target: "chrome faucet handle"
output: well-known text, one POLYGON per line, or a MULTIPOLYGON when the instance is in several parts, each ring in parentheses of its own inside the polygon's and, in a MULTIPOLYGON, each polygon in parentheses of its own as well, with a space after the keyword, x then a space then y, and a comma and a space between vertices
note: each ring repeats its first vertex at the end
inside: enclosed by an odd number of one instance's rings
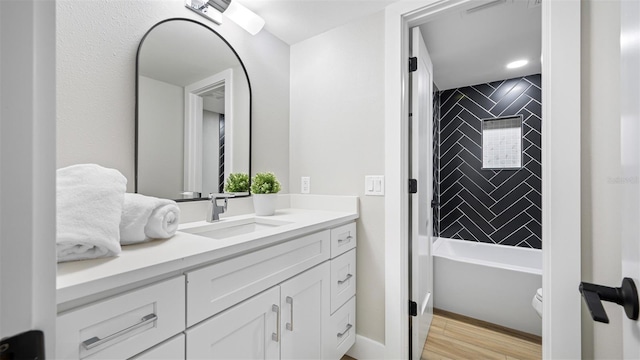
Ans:
POLYGON ((235 197, 235 194, 221 193, 210 193, 209 196, 211 203, 209 209, 207 213, 206 221, 209 222, 220 221, 219 215, 223 213, 227 210, 228 204, 228 198, 235 197), (224 199, 224 206, 219 206, 217 202, 218 199, 224 199))

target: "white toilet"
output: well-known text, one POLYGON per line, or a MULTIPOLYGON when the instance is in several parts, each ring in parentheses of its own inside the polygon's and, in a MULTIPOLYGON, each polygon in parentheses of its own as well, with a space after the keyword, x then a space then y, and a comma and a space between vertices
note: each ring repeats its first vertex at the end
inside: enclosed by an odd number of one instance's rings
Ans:
POLYGON ((542 317, 542 288, 538 288, 532 300, 532 306, 535 310, 541 319, 542 317))

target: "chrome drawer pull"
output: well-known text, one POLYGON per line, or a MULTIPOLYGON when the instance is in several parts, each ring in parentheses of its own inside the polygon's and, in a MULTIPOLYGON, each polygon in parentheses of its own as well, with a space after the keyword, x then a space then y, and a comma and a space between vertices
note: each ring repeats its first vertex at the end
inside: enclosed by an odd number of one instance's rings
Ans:
POLYGON ((293 318, 294 314, 293 307, 293 298, 288 296, 286 298, 286 303, 289 304, 290 304, 290 323, 287 323, 286 325, 286 329, 290 331, 293 331, 293 318))
POLYGON ((349 236, 348 236, 344 239, 338 239, 338 243, 350 242, 353 238, 350 234, 349 236))
POLYGON ((273 304, 272 307, 272 311, 277 313, 276 326, 276 332, 272 334, 272 340, 276 342, 279 342, 280 338, 280 324, 281 318, 280 309, 278 305, 273 304))
POLYGON ((351 274, 347 274, 347 276, 342 280, 338 280, 338 285, 341 285, 346 282, 351 278, 354 276, 351 274))
POLYGON ((141 318, 140 322, 110 335, 102 339, 96 336, 82 342, 82 344, 86 350, 90 350, 111 340, 132 331, 149 323, 157 320, 157 316, 153 313, 145 316, 141 318))
POLYGON ((339 333, 337 333, 337 337, 340 338, 341 338, 352 328, 352 324, 347 324, 346 328, 343 332, 339 333))

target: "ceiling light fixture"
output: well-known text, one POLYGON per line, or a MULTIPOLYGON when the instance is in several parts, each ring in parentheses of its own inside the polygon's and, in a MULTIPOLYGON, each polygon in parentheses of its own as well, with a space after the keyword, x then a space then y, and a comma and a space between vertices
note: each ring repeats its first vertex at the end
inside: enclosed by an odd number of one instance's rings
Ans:
POLYGON ((513 69, 522 67, 528 64, 528 60, 518 60, 510 63, 505 66, 509 69, 513 69))
POLYGON ((259 16, 236 1, 228 0, 185 0, 185 7, 212 21, 218 25, 222 24, 222 14, 236 23, 241 27, 252 35, 256 35, 265 26, 265 21, 259 16))
POLYGON ((235 22, 244 29, 252 35, 256 35, 263 28, 265 24, 265 20, 253 12, 236 1, 233 1, 228 7, 224 15, 235 22))

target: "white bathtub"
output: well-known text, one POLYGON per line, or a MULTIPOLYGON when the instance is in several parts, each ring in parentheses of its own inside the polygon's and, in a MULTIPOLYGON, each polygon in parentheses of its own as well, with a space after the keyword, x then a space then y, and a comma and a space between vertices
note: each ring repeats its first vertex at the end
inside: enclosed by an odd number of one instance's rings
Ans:
POLYGON ((440 309, 541 336, 541 320, 531 305, 531 301, 537 289, 542 286, 542 250, 489 244, 468 241, 439 238, 433 243, 434 269, 434 307, 440 309))

